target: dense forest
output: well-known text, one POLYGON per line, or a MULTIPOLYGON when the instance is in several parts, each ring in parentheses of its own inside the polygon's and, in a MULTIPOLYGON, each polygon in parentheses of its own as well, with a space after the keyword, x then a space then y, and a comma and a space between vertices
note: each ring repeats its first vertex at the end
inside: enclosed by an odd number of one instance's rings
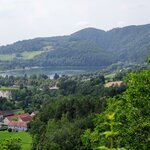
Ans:
POLYGON ((104 150, 111 149, 146 150, 150 149, 150 141, 149 137, 150 129, 150 116, 149 118, 150 110, 149 106, 150 80, 150 70, 148 69, 144 70, 131 72, 126 74, 123 78, 125 86, 105 88, 104 85, 105 80, 102 76, 85 82, 82 87, 82 83, 77 89, 81 92, 76 92, 76 85, 75 80, 72 81, 72 85, 70 79, 64 82, 64 79, 60 82, 63 87, 62 95, 57 98, 53 98, 52 100, 45 104, 38 115, 31 124, 29 130, 33 137, 33 145, 32 149, 47 150, 47 149, 54 150, 71 150, 69 149, 78 150, 84 150, 99 149, 104 150), (83 90, 84 88, 84 92, 79 88, 81 85, 83 90), (88 93, 83 93, 86 91, 88 93))
POLYGON ((150 53, 150 24, 146 25, 134 26, 129 26, 122 28, 116 28, 109 31, 105 31, 93 28, 87 28, 72 34, 68 36, 64 36, 43 38, 39 38, 28 40, 20 41, 13 44, 8 45, 0 47, 0 63, 1 69, 9 69, 39 66, 45 67, 46 66, 108 66, 112 64, 112 63, 123 62, 140 64, 143 63, 146 58, 150 53))
MULTIPOLYGON (((34 74, 30 76, 25 75, 23 76, 0 76, 0 91, 11 91, 12 96, 9 99, 4 97, 0 97, 0 110, 3 110, 22 109, 26 112, 32 112, 38 110, 43 107, 43 103, 44 104, 48 101, 59 96, 77 95, 81 95, 85 96, 88 95, 95 96, 100 94, 104 96, 108 94, 112 96, 114 95, 115 91, 118 92, 122 90, 126 87, 108 89, 103 86, 105 82, 105 77, 100 73, 102 72, 96 72, 98 73, 80 75, 68 76, 64 75, 61 77, 57 74, 54 75, 54 79, 50 79, 47 75, 42 74, 36 75, 34 74)), ((115 78, 118 79, 122 78, 122 76, 126 73, 124 72, 122 73, 117 73, 115 78)))

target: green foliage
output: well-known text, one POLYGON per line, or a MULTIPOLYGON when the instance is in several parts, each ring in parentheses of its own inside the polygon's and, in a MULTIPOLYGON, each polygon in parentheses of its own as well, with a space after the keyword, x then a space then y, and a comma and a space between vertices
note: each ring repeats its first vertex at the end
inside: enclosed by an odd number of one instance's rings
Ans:
POLYGON ((86 79, 82 79, 82 77, 78 78, 68 77, 65 76, 60 78, 59 81, 58 86, 60 89, 61 94, 64 95, 76 94, 83 95, 105 95, 105 92, 109 95, 107 92, 108 92, 108 90, 103 88, 105 87, 102 85, 105 83, 105 79, 103 75, 97 74, 99 75, 97 75, 90 77, 90 76, 86 79))
MULTIPOLYGON (((71 150, 100 149, 123 149, 122 147, 129 149, 144 149, 148 148, 149 134, 149 110, 147 106, 149 107, 150 88, 149 87, 150 79, 149 81, 150 71, 141 71, 143 72, 136 71, 136 73, 130 73, 126 78, 127 85, 128 89, 125 91, 126 87, 116 87, 106 88, 104 87, 105 79, 101 73, 95 73, 87 75, 73 76, 63 76, 53 80, 49 79, 47 75, 33 75, 29 77, 25 75, 21 77, 8 76, 4 77, 0 77, 0 84, 7 87, 15 85, 20 89, 13 91, 12 100, 8 100, 9 104, 11 102, 16 108, 20 108, 27 112, 39 111, 39 113, 28 126, 28 128, 33 137, 32 150, 39 149, 45 150, 49 149, 60 150, 71 150), (56 85, 60 88, 56 91, 52 91, 48 88, 56 85), (101 113, 92 122, 93 119, 97 113, 101 113), (125 92, 121 95, 116 97, 116 95, 125 92), (107 98, 115 96, 114 98, 107 98), (82 140, 80 139, 82 134, 82 140)), ((0 107, 7 105, 7 100, 2 98, 0 107)), ((125 75, 124 72, 121 77, 125 75)), ((121 76, 119 74, 116 78, 121 76)))
POLYGON ((12 132, 12 129, 10 128, 8 128, 8 132, 12 132))
MULTIPOLYGON (((59 78, 54 80, 59 88, 59 94, 52 97, 47 101, 45 103, 41 103, 42 105, 40 112, 34 119, 29 126, 29 130, 33 137, 33 149, 48 149, 50 146, 50 149, 60 149, 69 150, 86 149, 84 145, 82 144, 81 140, 81 136, 84 130, 88 128, 93 128, 92 118, 94 118, 95 114, 104 111, 106 104, 106 96, 112 96, 117 94, 124 90, 121 89, 121 87, 109 89, 109 88, 106 89, 103 85, 105 81, 104 76, 98 73, 96 74, 67 77, 69 76, 63 76, 59 78)), ((33 101, 39 99, 39 92, 34 97, 33 101)), ((48 94, 51 92, 49 91, 46 93, 48 94)), ((45 92, 48 90, 44 91, 45 92)))
POLYGON ((109 137, 113 138, 113 141, 109 140, 113 143, 114 147, 119 148, 123 147, 126 149, 137 149, 146 150, 150 148, 150 142, 149 138, 150 128, 150 116, 149 118, 150 110, 150 104, 149 106, 150 98, 150 72, 149 70, 145 70, 137 73, 130 73, 125 79, 128 87, 127 89, 122 95, 109 99, 106 111, 98 115, 98 116, 95 120, 95 127, 94 131, 88 130, 87 129, 83 135, 82 136, 83 142, 86 146, 88 150, 89 149, 95 147, 106 145, 106 147, 110 147, 110 149, 112 149, 113 145, 106 140, 109 137), (108 120, 112 120, 111 122, 107 122, 106 118, 107 114, 112 114, 110 113, 115 113, 115 117, 114 119, 114 115, 109 116, 108 120))
POLYGON ((9 128, 6 126, 2 126, 0 129, 0 131, 5 131, 9 128))
POLYGON ((37 146, 41 148, 46 149, 51 145, 58 147, 60 147, 57 149, 62 149, 66 150, 73 149, 71 150, 80 149, 84 149, 81 144, 81 140, 80 137, 83 132, 87 127, 88 127, 92 128, 93 124, 91 121, 94 116, 95 113, 98 112, 102 111, 104 103, 106 102, 102 100, 98 97, 94 97, 86 96, 88 97, 78 96, 70 96, 62 97, 62 96, 55 99, 53 100, 44 106, 43 109, 31 124, 31 127, 30 132, 31 132, 33 136, 35 141, 34 148, 36 150, 37 146))
POLYGON ((13 102, 10 101, 5 98, 1 97, 0 98, 0 110, 8 110, 15 109, 15 105, 14 107, 13 102))
POLYGON ((56 73, 55 72, 54 78, 55 80, 59 78, 59 75, 56 73))
POLYGON ((115 121, 115 113, 114 113, 107 115, 106 113, 104 120, 105 118, 104 122, 99 122, 101 117, 103 116, 99 115, 98 115, 96 119, 96 127, 95 127, 93 132, 91 132, 88 128, 82 136, 82 141, 88 150, 89 149, 111 149, 109 150, 115 149, 114 146, 117 143, 115 143, 118 137, 118 130, 115 128, 121 126, 121 123, 115 121), (108 131, 105 131, 106 130, 108 131))
POLYGON ((149 65, 150 63, 150 56, 146 58, 148 59, 146 60, 149 65))
POLYGON ((10 76, 6 76, 4 77, 0 76, 0 86, 1 84, 0 90, 11 91, 11 95, 12 95, 10 99, 0 97, 0 110, 7 110, 18 109, 22 109, 26 112, 32 113, 30 112, 32 112, 40 109, 43 103, 44 103, 50 99, 50 96, 54 96, 58 95, 58 91, 50 91, 49 87, 56 85, 57 81, 56 79, 55 81, 48 78, 48 76, 41 74, 39 75, 33 75, 29 77, 26 75, 18 77, 10 76))
POLYGON ((21 146, 21 139, 17 138, 13 138, 9 139, 5 139, 1 141, 0 142, 0 150, 21 150, 22 149, 21 146))

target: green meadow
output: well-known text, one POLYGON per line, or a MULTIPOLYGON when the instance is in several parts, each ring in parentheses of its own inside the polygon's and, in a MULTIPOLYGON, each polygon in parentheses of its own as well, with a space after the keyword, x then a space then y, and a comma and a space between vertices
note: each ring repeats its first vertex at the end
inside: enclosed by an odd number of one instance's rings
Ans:
POLYGON ((10 61, 17 58, 17 59, 21 59, 28 60, 35 58, 34 57, 46 52, 48 51, 45 50, 41 51, 26 51, 18 54, 20 55, 18 57, 17 54, 0 54, 0 60, 3 61, 10 61))
POLYGON ((12 55, 6 54, 0 54, 0 60, 3 61, 9 61, 13 60, 16 56, 15 54, 10 54, 12 55))
POLYGON ((30 150, 31 148, 32 138, 28 132, 12 132, 4 131, 0 131, 0 140, 12 138, 20 138, 21 140, 22 150, 30 150))
POLYGON ((22 58, 26 60, 28 59, 32 59, 36 56, 40 55, 41 54, 46 52, 44 51, 35 51, 27 52, 28 51, 21 53, 22 58))
POLYGON ((14 87, 10 87, 0 86, 0 91, 9 91, 18 90, 18 88, 14 87))

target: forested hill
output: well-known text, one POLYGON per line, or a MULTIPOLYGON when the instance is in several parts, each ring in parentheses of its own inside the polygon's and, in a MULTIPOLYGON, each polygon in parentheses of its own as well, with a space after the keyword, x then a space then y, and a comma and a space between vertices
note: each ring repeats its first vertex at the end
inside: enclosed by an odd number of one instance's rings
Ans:
POLYGON ((70 66, 106 66, 119 61, 126 62, 131 62, 142 63, 150 53, 150 24, 145 25, 135 26, 129 26, 122 28, 116 28, 109 31, 105 31, 93 28, 87 28, 79 31, 68 36, 63 36, 43 38, 37 38, 29 40, 20 41, 13 44, 0 47, 0 61, 1 67, 7 67, 9 68, 30 66, 53 66, 57 65, 70 66))

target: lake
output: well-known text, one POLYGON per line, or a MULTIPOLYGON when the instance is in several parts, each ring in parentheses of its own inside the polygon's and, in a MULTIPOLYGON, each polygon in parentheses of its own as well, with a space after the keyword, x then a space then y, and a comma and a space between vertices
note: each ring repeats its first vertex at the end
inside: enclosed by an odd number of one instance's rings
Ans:
POLYGON ((35 68, 32 68, 16 70, 1 71, 0 74, 0 75, 4 76, 8 75, 9 76, 11 75, 16 76, 20 76, 25 74, 29 75, 36 74, 45 74, 52 78, 56 72, 58 74, 61 76, 62 75, 74 75, 83 74, 95 72, 100 70, 104 67, 97 67, 93 66, 88 67, 78 66, 74 67, 66 66, 65 67, 59 66, 50 66, 52 67, 37 68, 39 67, 35 68))

